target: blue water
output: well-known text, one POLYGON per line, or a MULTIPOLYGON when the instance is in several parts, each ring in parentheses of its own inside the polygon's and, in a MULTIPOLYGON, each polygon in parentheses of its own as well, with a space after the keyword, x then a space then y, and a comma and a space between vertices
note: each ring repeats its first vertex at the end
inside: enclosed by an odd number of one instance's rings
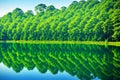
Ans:
POLYGON ((53 75, 55 74, 53 74, 49 71, 48 71, 44 74, 40 73, 35 67, 35 69, 30 71, 25 68, 19 73, 14 72, 11 67, 10 69, 3 65, 5 64, 1 63, 0 64, 0 80, 79 80, 76 76, 72 76, 66 72, 60 73, 62 72, 58 72, 58 74, 53 75))
MULTIPOLYGON (((3 63, 0 63, 0 80, 79 80, 76 76, 72 76, 66 72, 60 73, 62 72, 58 72, 58 74, 54 75, 49 71, 48 71, 44 74, 40 73, 35 67, 35 69, 30 71, 25 68, 19 73, 16 73, 16 72, 11 69, 13 68, 10 68, 10 69, 6 67, 3 63)), ((91 79, 94 80, 100 80, 100 79, 96 77, 95 79, 91 79)))

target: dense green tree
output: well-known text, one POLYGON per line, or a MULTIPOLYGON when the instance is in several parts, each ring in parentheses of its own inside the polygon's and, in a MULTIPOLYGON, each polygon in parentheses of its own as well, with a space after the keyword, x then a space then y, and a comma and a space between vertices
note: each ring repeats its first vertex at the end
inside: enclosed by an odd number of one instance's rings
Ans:
POLYGON ((99 41, 103 41, 107 40, 112 41, 120 41, 120 9, 119 5, 120 1, 118 0, 108 0, 110 1, 103 0, 97 1, 99 0, 80 0, 79 2, 77 1, 73 1, 67 8, 63 6, 61 9, 57 9, 52 5, 47 6, 44 4, 39 4, 36 6, 35 7, 36 14, 35 16, 31 10, 29 10, 25 13, 19 8, 17 8, 0 18, 0 40, 66 40, 83 41, 81 40, 88 41, 95 41, 95 40, 99 41))
POLYGON ((65 11, 66 9, 65 5, 64 7, 63 5, 61 8, 62 11, 65 11))
POLYGON ((17 8, 13 10, 12 15, 13 20, 16 20, 18 16, 19 17, 22 18, 24 13, 20 8, 17 8))
POLYGON ((27 16, 33 16, 34 14, 32 10, 28 10, 25 14, 27 16))
POLYGON ((44 12, 47 6, 44 4, 37 4, 39 5, 35 6, 35 9, 36 13, 44 12))
POLYGON ((114 32, 112 36, 113 38, 113 40, 119 41, 120 39, 120 5, 119 7, 120 3, 119 5, 120 1, 115 1, 114 10, 111 16, 111 17, 113 24, 113 28, 114 26, 113 32, 114 32))
POLYGON ((47 6, 46 11, 52 11, 56 9, 53 5, 49 5, 51 6, 47 6))

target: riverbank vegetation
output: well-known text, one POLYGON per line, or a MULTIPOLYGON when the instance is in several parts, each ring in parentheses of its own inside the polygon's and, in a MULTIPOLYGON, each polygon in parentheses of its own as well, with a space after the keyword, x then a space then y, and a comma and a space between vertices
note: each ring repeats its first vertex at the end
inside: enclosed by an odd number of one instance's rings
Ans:
POLYGON ((23 40, 15 41, 17 40, 12 41, 14 40, 10 41, 11 40, 7 41, 0 41, 0 43, 14 43, 27 44, 83 44, 90 45, 88 44, 95 45, 99 45, 112 46, 120 46, 120 42, 111 42, 97 41, 32 41, 28 40, 30 41, 23 40))

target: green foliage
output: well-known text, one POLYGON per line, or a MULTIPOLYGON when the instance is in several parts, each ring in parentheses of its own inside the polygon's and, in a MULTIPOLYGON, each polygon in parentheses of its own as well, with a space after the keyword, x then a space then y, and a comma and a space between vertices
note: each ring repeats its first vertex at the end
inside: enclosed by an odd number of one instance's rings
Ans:
POLYGON ((47 7, 46 10, 47 11, 52 11, 56 9, 53 5, 51 5, 47 7))
POLYGON ((64 7, 63 5, 61 8, 62 11, 65 11, 66 9, 65 5, 64 7))
POLYGON ((46 8, 46 5, 44 4, 37 4, 39 5, 35 6, 35 9, 36 13, 44 12, 46 8))
POLYGON ((35 7, 36 14, 35 16, 31 10, 29 10, 24 13, 21 9, 17 8, 16 9, 0 18, 0 40, 61 40, 68 41, 66 40, 83 41, 106 41, 104 40, 113 41, 120 41, 120 1, 118 0, 100 0, 102 1, 94 0, 90 0, 84 1, 86 0, 80 0, 79 2, 77 1, 73 1, 67 8, 63 6, 60 10, 55 8, 53 5, 47 6, 44 4, 39 4, 36 6, 35 7))

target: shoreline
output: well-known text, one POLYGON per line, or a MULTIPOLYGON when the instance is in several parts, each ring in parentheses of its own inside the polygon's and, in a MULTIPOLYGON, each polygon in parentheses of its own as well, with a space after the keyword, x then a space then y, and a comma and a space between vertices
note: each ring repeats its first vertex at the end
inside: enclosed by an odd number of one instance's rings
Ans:
POLYGON ((120 46, 120 42, 112 42, 98 41, 39 41, 35 40, 37 41, 33 40, 34 41, 27 40, 29 41, 23 40, 15 40, 17 41, 13 40, 9 40, 5 41, 0 41, 0 43, 23 43, 36 44, 89 44, 98 45, 102 45, 115 46, 120 46))

